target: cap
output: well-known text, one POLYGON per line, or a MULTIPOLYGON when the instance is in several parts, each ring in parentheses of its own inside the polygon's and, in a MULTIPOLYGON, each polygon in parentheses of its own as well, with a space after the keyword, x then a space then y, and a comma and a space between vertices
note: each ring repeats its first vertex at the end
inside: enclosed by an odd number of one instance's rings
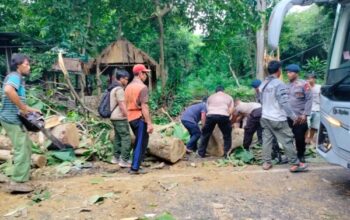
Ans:
POLYGON ((137 64, 133 67, 133 71, 134 75, 137 75, 141 72, 150 72, 151 70, 146 68, 143 64, 137 64))
POLYGON ((291 64, 287 66, 285 70, 291 72, 299 73, 301 69, 300 69, 299 65, 295 64, 291 64))
POLYGON ((261 80, 257 79, 256 79, 251 82, 251 86, 254 88, 258 88, 261 84, 262 83, 261 80))

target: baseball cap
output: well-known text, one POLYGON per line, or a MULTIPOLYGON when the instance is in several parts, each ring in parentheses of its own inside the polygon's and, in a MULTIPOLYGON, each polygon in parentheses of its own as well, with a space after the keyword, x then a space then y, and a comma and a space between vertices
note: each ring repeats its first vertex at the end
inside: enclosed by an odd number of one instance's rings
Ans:
POLYGON ((133 67, 133 71, 134 75, 137 75, 141 72, 150 72, 151 70, 146 68, 145 65, 141 64, 137 64, 133 67))
POLYGON ((261 84, 261 80, 257 79, 256 79, 251 82, 251 86, 254 88, 258 88, 261 84))
POLYGON ((300 69, 299 65, 295 64, 291 64, 287 66, 285 70, 291 72, 299 73, 301 69, 300 69))

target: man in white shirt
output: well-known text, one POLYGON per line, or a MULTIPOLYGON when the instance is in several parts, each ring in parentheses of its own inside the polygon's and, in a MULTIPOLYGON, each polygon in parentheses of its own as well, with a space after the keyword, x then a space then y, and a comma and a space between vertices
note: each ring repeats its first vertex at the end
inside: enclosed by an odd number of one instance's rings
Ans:
POLYGON ((245 127, 244 128, 244 132, 243 147, 247 150, 249 150, 250 145, 251 145, 254 133, 257 132, 258 140, 261 145, 262 143, 262 129, 260 123, 261 116, 262 112, 261 104, 256 102, 242 102, 241 100, 237 99, 234 102, 235 106, 234 111, 235 109, 235 115, 239 116, 238 117, 236 122, 240 120, 241 118, 246 117, 247 117, 247 122, 245 127))
POLYGON ((307 76, 307 80, 309 83, 311 87, 312 99, 312 109, 311 114, 309 118, 309 125, 310 129, 308 135, 306 139, 306 143, 310 144, 313 142, 314 136, 317 131, 319 127, 320 121, 320 97, 321 85, 317 84, 316 83, 316 74, 312 73, 307 76))
POLYGON ((215 93, 208 98, 207 103, 207 113, 205 123, 202 129, 202 133, 200 141, 200 145, 197 154, 204 159, 209 140, 216 125, 217 124, 223 135, 224 143, 224 157, 228 156, 228 153, 231 148, 232 142, 232 125, 230 119, 231 114, 232 116, 234 106, 234 102, 232 97, 224 92, 224 86, 218 86, 215 93))

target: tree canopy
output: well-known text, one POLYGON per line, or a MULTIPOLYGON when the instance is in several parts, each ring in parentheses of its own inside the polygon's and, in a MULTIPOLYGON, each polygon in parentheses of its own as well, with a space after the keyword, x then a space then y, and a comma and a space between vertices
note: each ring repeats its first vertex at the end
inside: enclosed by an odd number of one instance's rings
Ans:
MULTIPOLYGON (((53 48, 65 49, 68 56, 74 56, 83 59, 96 57, 109 43, 122 36, 126 38, 138 47, 148 53, 156 60, 160 60, 162 51, 164 51, 164 69, 167 74, 166 89, 155 91, 154 100, 156 104, 173 105, 189 98, 197 98, 208 94, 219 84, 226 86, 229 91, 245 94, 248 90, 237 90, 237 83, 233 76, 237 76, 241 84, 246 84, 251 80, 255 78, 256 32, 261 26, 261 15, 270 15, 271 7, 264 13, 256 10, 256 1, 252 0, 136 0, 132 1, 126 0, 58 0, 5 0, 0 3, 0 20, 5 21, 0 24, 0 32, 20 32, 49 44, 47 48, 43 48, 39 51, 32 51, 31 55, 34 60, 33 69, 37 78, 49 65, 49 58, 55 59, 53 48), (164 37, 159 33, 162 24, 164 37), (164 38, 162 50, 161 38, 164 38), (157 20, 161 14, 161 20, 157 20)), ((282 33, 280 50, 282 59, 286 62, 296 62, 310 69, 316 64, 317 68, 322 69, 318 64, 327 58, 327 52, 331 34, 334 15, 333 8, 328 8, 315 6, 306 11, 290 14, 286 19, 282 33), (308 51, 314 46, 318 47, 308 51)), ((1 61, 2 71, 4 64, 4 57, 1 61)))

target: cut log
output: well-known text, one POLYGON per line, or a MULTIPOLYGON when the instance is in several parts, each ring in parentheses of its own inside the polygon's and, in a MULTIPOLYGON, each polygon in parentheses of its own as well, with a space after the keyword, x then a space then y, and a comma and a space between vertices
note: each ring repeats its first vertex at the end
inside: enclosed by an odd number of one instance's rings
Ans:
POLYGON ((89 151, 89 149, 85 148, 79 148, 74 150, 75 155, 79 156, 83 156, 85 153, 89 151))
POLYGON ((36 154, 32 154, 31 158, 32 160, 32 164, 36 166, 34 167, 41 168, 43 167, 46 166, 47 162, 47 158, 43 155, 36 154))
POLYGON ((0 160, 3 160, 4 161, 12 159, 11 151, 9 150, 0 150, 0 160))
POLYGON ((74 123, 64 123, 66 124, 61 124, 53 128, 51 132, 56 138, 64 144, 66 144, 70 145, 74 148, 76 148, 79 146, 80 136, 79 131, 77 127, 74 123))
MULTIPOLYGON (((32 154, 31 158, 32 162, 32 166, 33 165, 38 168, 40 168, 44 167, 47 163, 47 158, 43 155, 36 154, 32 154)), ((0 150, 0 160, 4 161, 9 160, 11 160, 13 157, 10 150, 0 150)))
MULTIPOLYGON (((37 144, 39 145, 43 145, 44 143, 44 136, 42 132, 38 132, 34 133, 33 132, 29 132, 29 136, 32 142, 37 144)), ((9 137, 4 135, 0 135, 0 149, 9 150, 13 149, 12 148, 12 143, 9 137)))
POLYGON ((174 122, 171 122, 171 123, 164 125, 154 125, 154 132, 161 132, 168 129, 169 128, 175 127, 174 126, 178 123, 174 122))
POLYGON ((59 125, 60 123, 61 125, 61 123, 64 118, 63 116, 53 115, 45 119, 45 128, 47 129, 55 127, 59 125))
POLYGON ((182 159, 186 152, 186 148, 182 140, 176 138, 163 136, 159 133, 155 133, 150 135, 149 144, 148 146, 150 154, 165 160, 169 162, 174 163, 182 159))
MULTIPOLYGON (((208 144, 207 153, 211 155, 211 156, 215 156, 220 157, 224 155, 224 143, 223 136, 218 126, 216 126, 210 139, 208 144)), ((233 129, 232 130, 232 146, 230 150, 231 151, 236 148, 242 145, 243 144, 244 130, 244 129, 239 128, 235 128, 233 129)))
POLYGON ((0 135, 0 149, 11 150, 12 146, 11 140, 6 136, 2 135, 0 135))

